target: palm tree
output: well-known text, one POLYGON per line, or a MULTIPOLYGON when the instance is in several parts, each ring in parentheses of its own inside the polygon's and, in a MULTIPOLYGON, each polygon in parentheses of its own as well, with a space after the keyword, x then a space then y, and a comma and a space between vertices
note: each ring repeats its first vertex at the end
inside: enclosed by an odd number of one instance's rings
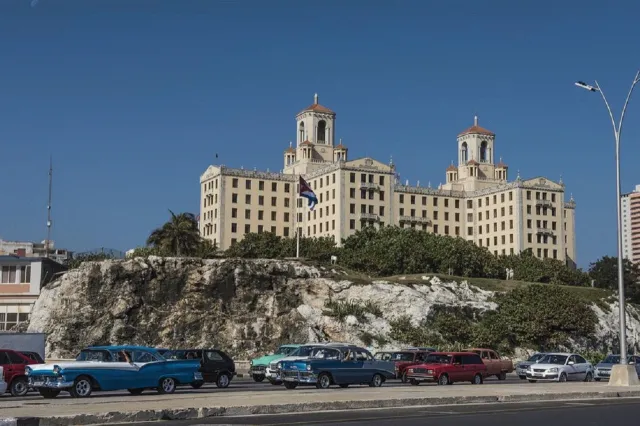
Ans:
POLYGON ((201 237, 199 233, 198 224, 195 216, 190 213, 180 213, 176 215, 173 211, 169 210, 172 218, 161 227, 154 230, 149 236, 147 240, 147 245, 156 247, 170 255, 181 256, 187 256, 195 254, 201 243, 201 237))

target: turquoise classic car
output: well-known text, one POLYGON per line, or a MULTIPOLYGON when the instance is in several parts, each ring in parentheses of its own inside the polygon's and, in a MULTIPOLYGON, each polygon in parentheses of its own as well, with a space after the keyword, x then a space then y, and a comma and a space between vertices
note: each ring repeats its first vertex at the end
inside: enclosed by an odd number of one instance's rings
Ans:
POLYGON ((395 378, 395 366, 394 362, 375 360, 369 351, 363 348, 349 346, 339 347, 327 346, 316 351, 312 357, 303 360, 281 361, 279 367, 284 386, 288 389, 293 389, 300 385, 314 385, 321 390, 336 384, 343 388, 353 384, 367 384, 372 387, 380 387, 388 379, 395 378))
POLYGON ((249 374, 255 382, 262 382, 267 376, 267 369, 270 363, 281 359, 288 356, 301 346, 301 344, 286 344, 280 346, 274 353, 251 360, 250 365, 249 374))
POLYGON ((138 346, 93 346, 82 350, 75 361, 52 364, 34 364, 26 367, 25 372, 29 381, 29 386, 37 390, 45 398, 55 398, 62 391, 68 391, 73 397, 82 398, 90 396, 93 391, 110 391, 127 389, 131 394, 139 395, 146 389, 155 389, 162 394, 173 393, 178 385, 186 385, 203 382, 199 360, 167 360, 154 348, 138 346))

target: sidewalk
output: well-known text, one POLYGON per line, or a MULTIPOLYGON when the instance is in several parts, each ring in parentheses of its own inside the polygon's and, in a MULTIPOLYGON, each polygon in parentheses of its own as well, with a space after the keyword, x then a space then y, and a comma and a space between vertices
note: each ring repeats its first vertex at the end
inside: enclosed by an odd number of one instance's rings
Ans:
POLYGON ((640 389, 609 387, 606 383, 577 383, 499 384, 469 385, 463 384, 447 386, 429 385, 373 388, 365 387, 352 387, 345 389, 318 390, 314 388, 299 388, 295 390, 225 392, 223 388, 219 392, 204 394, 195 394, 187 390, 171 395, 159 395, 151 390, 140 396, 122 395, 76 399, 64 396, 53 400, 35 399, 17 401, 7 397, 0 398, 0 417, 22 419, 16 423, 4 423, 19 425, 86 425, 116 422, 133 422, 176 419, 193 419, 216 416, 263 414, 393 407, 440 405, 468 403, 517 402, 551 400, 576 400, 601 398, 640 397, 640 389))

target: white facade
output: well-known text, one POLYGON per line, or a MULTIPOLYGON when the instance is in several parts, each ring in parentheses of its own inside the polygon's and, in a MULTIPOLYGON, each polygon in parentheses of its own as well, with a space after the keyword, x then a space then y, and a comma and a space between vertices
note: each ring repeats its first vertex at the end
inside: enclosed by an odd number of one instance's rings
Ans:
POLYGON ((623 257, 635 263, 640 262, 640 185, 636 185, 634 191, 627 194, 623 194, 621 199, 622 223, 622 231, 623 257))

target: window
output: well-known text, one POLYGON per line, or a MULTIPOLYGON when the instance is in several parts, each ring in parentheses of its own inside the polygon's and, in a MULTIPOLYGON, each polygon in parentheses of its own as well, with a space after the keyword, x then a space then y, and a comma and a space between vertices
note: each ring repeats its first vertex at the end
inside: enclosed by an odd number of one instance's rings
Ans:
POLYGON ((207 351, 206 350, 205 355, 208 360, 215 361, 225 361, 221 355, 214 351, 207 351))
POLYGON ((400 203, 404 203, 404 196, 405 195, 401 194, 399 196, 399 201, 400 203))
POLYGON ((232 181, 232 188, 238 188, 238 180, 237 178, 233 178, 232 181))
POLYGON ((350 181, 351 183, 355 183, 356 181, 356 177, 355 173, 350 173, 350 181))
POLYGON ((251 204, 251 196, 252 195, 249 194, 245 195, 245 204, 251 204))
POLYGON ((247 209, 245 211, 245 219, 250 219, 251 217, 251 210, 247 209))
POLYGON ((446 199, 444 201, 444 206, 445 208, 449 206, 449 201, 450 200, 446 199))
POLYGON ((23 283, 30 283, 31 277, 31 265, 25 265, 27 266, 23 266, 19 269, 21 269, 20 282, 23 283))
POLYGON ((271 188, 272 192, 276 192, 277 190, 277 183, 275 182, 273 182, 271 186, 271 188))
POLYGON ((251 224, 246 224, 244 228, 244 233, 247 234, 251 232, 250 225, 251 224))
POLYGON ((231 231, 232 233, 236 233, 237 231, 237 223, 232 223, 231 226, 231 231))
POLYGON ((285 183, 285 193, 289 193, 290 191, 290 185, 289 183, 285 183))
POLYGON ((265 190, 264 189, 264 181, 259 181, 259 188, 257 188, 261 191, 265 190))
POLYGON ((250 190, 251 188, 251 180, 247 179, 246 181, 246 185, 245 185, 247 190, 250 190))
POLYGON ((232 203, 237 203, 238 201, 238 194, 234 193, 232 193, 232 203))
MULTIPOLYGON (((258 204, 262 206, 263 204, 264 206, 264 196, 260 195, 258 199, 258 204)), ((290 199, 286 198, 285 201, 285 206, 287 206, 287 201, 290 199)))
POLYGON ((350 198, 354 199, 355 197, 355 188, 350 188, 350 198))
POLYGON ((16 283, 17 267, 15 266, 3 266, 2 269, 2 273, 0 279, 0 283, 7 283, 12 284, 16 283))

